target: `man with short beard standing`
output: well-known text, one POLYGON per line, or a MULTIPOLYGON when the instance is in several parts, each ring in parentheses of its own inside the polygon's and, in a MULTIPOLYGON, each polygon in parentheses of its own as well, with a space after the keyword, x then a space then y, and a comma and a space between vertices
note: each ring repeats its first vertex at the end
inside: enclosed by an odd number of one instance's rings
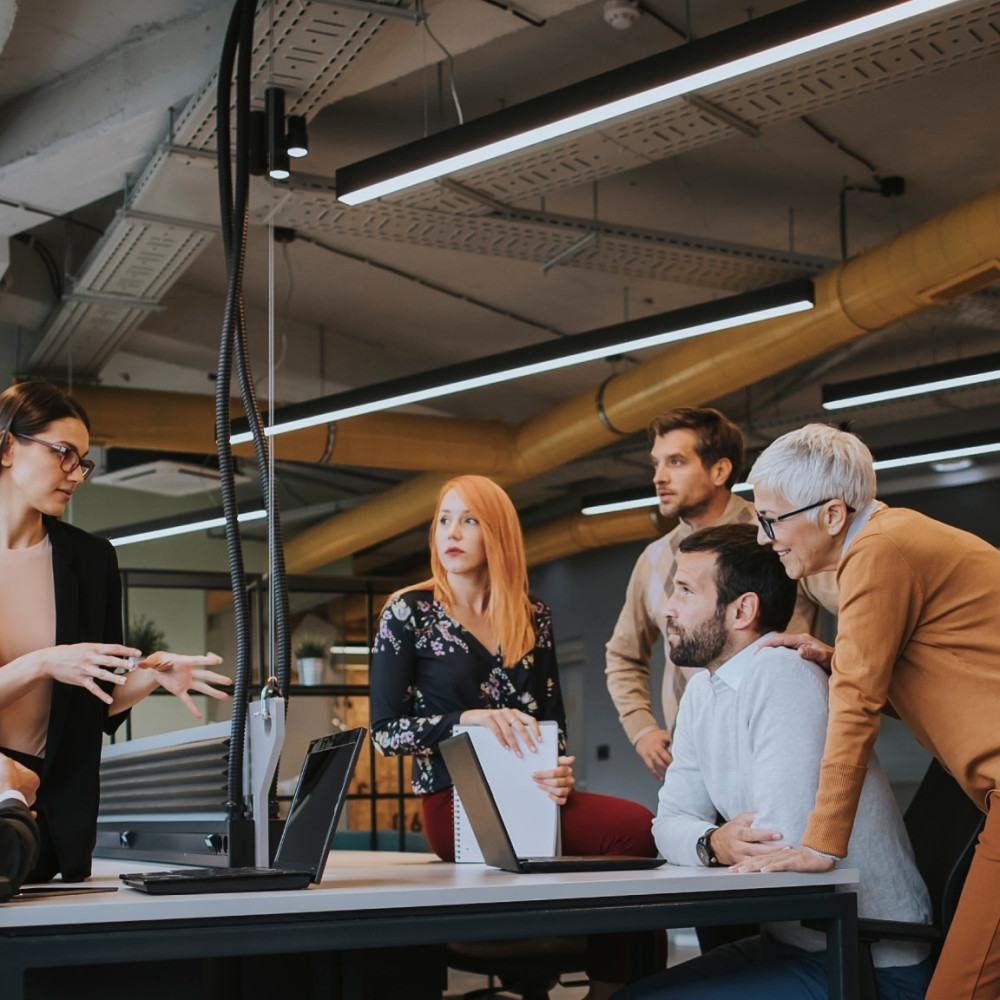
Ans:
MULTIPOLYGON (((655 418, 649 425, 654 486, 661 516, 679 518, 676 528, 647 546, 636 563, 627 588, 625 602, 606 651, 606 683, 626 735, 651 773, 661 781, 671 759, 670 744, 677 708, 690 672, 677 666, 666 651, 661 697, 663 726, 653 713, 650 689, 650 667, 654 643, 663 630, 663 602, 672 589, 678 547, 683 539, 699 528, 728 523, 756 523, 754 505, 731 491, 744 469, 744 444, 741 430, 716 409, 700 407, 678 407, 655 418)), ((816 633, 819 605, 835 613, 838 605, 834 573, 823 573, 801 582, 791 629, 816 633)))

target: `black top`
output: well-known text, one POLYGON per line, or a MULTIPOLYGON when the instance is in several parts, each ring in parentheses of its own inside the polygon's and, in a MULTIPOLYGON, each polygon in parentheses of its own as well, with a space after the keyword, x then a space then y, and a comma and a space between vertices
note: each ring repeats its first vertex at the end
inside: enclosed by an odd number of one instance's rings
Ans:
POLYGON ((371 737, 382 754, 389 756, 413 754, 412 790, 419 796, 450 787, 452 782, 436 745, 451 734, 463 711, 478 708, 516 708, 541 720, 557 721, 560 731, 560 753, 564 752, 565 714, 560 690, 549 608, 540 601, 534 603, 536 646, 518 662, 506 669, 499 654, 492 654, 435 600, 430 590, 407 591, 393 599, 382 614, 373 649, 370 682, 371 737))

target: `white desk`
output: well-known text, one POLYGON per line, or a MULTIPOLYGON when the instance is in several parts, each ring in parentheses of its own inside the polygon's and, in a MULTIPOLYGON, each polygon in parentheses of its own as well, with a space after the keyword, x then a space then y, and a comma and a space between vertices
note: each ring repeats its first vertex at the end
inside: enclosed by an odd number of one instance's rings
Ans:
MULTIPOLYGON (((846 1000, 857 993, 855 870, 844 869, 813 876, 787 873, 741 875, 718 869, 664 867, 653 871, 515 875, 476 865, 448 865, 427 854, 333 852, 322 885, 299 891, 153 897, 124 887, 119 892, 20 900, 0 906, 0 968, 6 1000, 22 1000, 25 970, 47 966, 270 953, 347 951, 366 948, 546 935, 628 931, 667 927, 814 918, 829 921, 831 997, 846 1000)), ((153 870, 163 865, 96 860, 92 884, 116 885, 119 871, 153 870)))

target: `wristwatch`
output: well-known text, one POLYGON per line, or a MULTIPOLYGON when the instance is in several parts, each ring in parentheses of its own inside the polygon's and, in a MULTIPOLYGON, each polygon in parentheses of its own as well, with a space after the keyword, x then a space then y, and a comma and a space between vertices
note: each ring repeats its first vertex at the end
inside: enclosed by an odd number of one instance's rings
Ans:
POLYGON ((698 858, 702 865, 709 867, 720 867, 724 865, 717 857, 714 852, 711 845, 711 835, 720 827, 714 826, 706 831, 697 841, 696 846, 696 850, 698 858))

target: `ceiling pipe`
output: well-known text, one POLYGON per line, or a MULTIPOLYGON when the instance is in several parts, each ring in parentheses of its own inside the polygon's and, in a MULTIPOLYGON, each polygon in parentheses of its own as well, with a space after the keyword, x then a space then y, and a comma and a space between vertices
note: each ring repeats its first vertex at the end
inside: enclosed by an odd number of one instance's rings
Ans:
MULTIPOLYGON (((319 463, 325 454, 328 464, 420 471, 459 469, 488 476, 499 473, 514 444, 517 428, 499 421, 474 421, 394 412, 365 415, 334 425, 329 451, 327 427, 315 427, 273 438, 275 459, 319 463)), ((210 396, 76 385, 71 390, 86 409, 91 421, 91 440, 94 445, 200 454, 215 453, 213 400, 210 396)), ((254 450, 250 444, 233 448, 236 455, 252 459, 254 450)), ((242 413, 241 405, 234 400, 233 414, 242 413)))
POLYGON ((661 518, 656 508, 645 508, 594 516, 586 516, 576 512, 536 526, 525 531, 524 537, 528 566, 535 566, 585 550, 632 541, 651 540, 672 529, 677 523, 676 519, 661 518))
MULTIPOLYGON (((1000 278, 1000 191, 998 187, 842 264, 816 279, 816 307, 812 312, 682 343, 605 384, 601 404, 611 426, 626 433, 641 430, 654 415, 672 406, 705 402, 832 350, 930 306, 944 304, 1000 278)), ((593 390, 571 399, 517 427, 491 422, 384 413, 355 418, 337 425, 329 462, 421 470, 428 472, 302 534, 288 543, 289 572, 306 572, 415 527, 429 518, 439 487, 449 474, 474 472, 489 475, 508 485, 531 477, 610 443, 617 436, 601 422, 593 390)), ((146 393, 80 385, 73 389, 92 418, 92 439, 98 444, 208 453, 214 449, 210 398, 180 394, 146 393)), ((284 436, 276 457, 317 462, 326 449, 327 429, 314 428, 284 436)))
MULTIPOLYGON (((811 312, 718 333, 683 343, 610 381, 603 389, 603 409, 610 427, 626 433, 640 430, 655 414, 676 405, 695 405, 733 391, 843 345, 933 305, 944 304, 1000 279, 1000 188, 996 188, 840 265, 815 280, 816 308, 811 312)), ((306 572, 404 532, 428 520, 444 475, 438 472, 420 476, 296 536, 286 546, 289 571, 306 572)), ((617 436, 600 419, 592 391, 557 406, 519 426, 514 447, 495 478, 504 485, 522 481, 610 443, 617 436)), ((469 471, 456 464, 455 473, 469 471)))

